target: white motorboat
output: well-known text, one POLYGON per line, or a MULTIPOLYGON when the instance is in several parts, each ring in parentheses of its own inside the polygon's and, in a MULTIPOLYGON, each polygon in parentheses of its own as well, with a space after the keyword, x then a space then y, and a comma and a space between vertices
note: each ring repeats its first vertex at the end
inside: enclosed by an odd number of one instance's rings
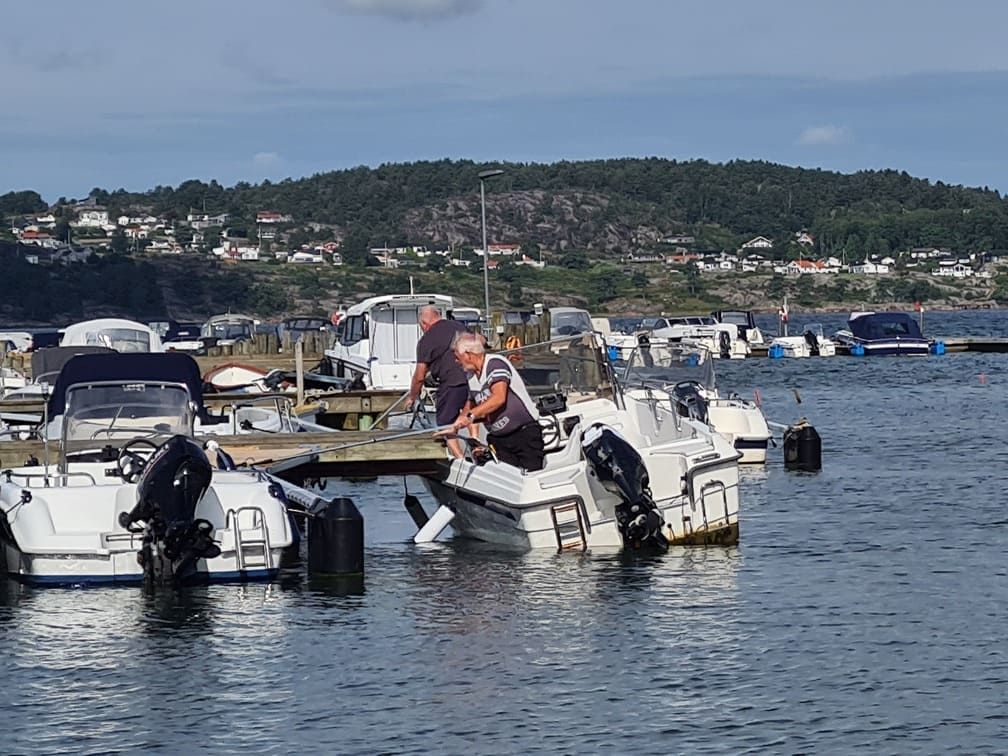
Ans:
POLYGON ((748 341, 739 337, 739 327, 733 323, 726 322, 720 323, 710 316, 679 316, 675 317, 646 318, 642 321, 641 330, 650 331, 649 338, 672 341, 678 341, 703 347, 715 358, 743 359, 752 353, 748 341))
MULTIPOLYGON (((350 307, 337 326, 335 342, 325 353, 332 370, 332 375, 351 378, 360 377, 367 388, 404 391, 408 389, 416 366, 416 346, 422 334, 419 324, 419 308, 430 305, 437 307, 444 318, 452 318, 454 303, 450 296, 434 294, 404 294, 372 297, 350 307)), ((471 318, 471 308, 465 308, 466 318, 471 318)))
POLYGON ((449 522, 457 535, 524 548, 585 549, 597 547, 664 547, 670 544, 732 544, 739 539, 738 453, 727 440, 702 422, 679 415, 663 401, 625 394, 613 380, 607 363, 591 334, 578 339, 525 347, 516 363, 531 391, 552 389, 538 399, 547 452, 544 470, 529 472, 505 463, 470 456, 445 462, 441 476, 426 479, 429 489, 441 506, 426 523, 418 516, 418 542, 433 539, 449 522))
POLYGON ((145 352, 163 352, 164 348, 158 334, 146 325, 133 321, 115 318, 103 318, 75 323, 65 329, 60 340, 60 346, 67 347, 92 346, 101 346, 113 349, 122 353, 145 352))
POLYGON ((696 345, 656 340, 637 346, 618 376, 626 391, 631 395, 663 398, 675 411, 708 424, 717 432, 727 438, 741 455, 740 464, 765 464, 768 446, 772 436, 768 423, 761 409, 756 403, 731 394, 725 397, 717 389, 713 362, 708 351, 696 345))
POLYGON ((24 388, 28 382, 25 376, 17 370, 4 366, 0 366, 0 398, 4 398, 9 393, 16 390, 24 388))
MULTIPOLYGON (((820 356, 824 357, 835 356, 836 352, 836 345, 832 340, 825 336, 821 324, 811 324, 806 326, 801 336, 779 336, 774 338, 770 344, 769 350, 779 347, 780 356, 787 357, 803 357, 820 356)), ((771 355, 775 354, 771 350, 771 355)))
POLYGON ((753 312, 745 310, 719 310, 711 313, 711 317, 718 323, 730 323, 736 326, 739 337, 744 340, 750 345, 764 345, 766 341, 763 333, 756 323, 753 312))
POLYGON ((195 420, 204 413, 198 367, 187 354, 78 355, 66 364, 49 399, 50 431, 60 429, 57 461, 4 470, 0 476, 0 546, 8 575, 27 582, 66 584, 131 581, 148 578, 178 581, 270 578, 278 572, 281 553, 299 537, 286 508, 290 497, 308 501, 312 496, 259 471, 236 470, 224 453, 217 452, 219 470, 213 470, 202 446, 192 438, 195 420))
MULTIPOLYGON (((255 328, 258 322, 250 316, 233 313, 227 313, 209 318, 203 325, 201 329, 199 342, 201 347, 212 346, 226 346, 233 345, 239 342, 252 340, 255 335, 255 328)), ((191 352, 194 342, 182 342, 183 349, 191 352)))

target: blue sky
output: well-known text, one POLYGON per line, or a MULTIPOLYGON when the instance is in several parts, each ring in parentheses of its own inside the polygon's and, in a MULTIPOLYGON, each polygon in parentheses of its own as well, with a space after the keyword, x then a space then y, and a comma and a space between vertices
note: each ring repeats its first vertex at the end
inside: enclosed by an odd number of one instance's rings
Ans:
POLYGON ((678 159, 756 159, 849 172, 865 168, 894 168, 937 181, 1008 190, 1008 152, 1003 135, 1008 118, 1008 4, 987 0, 850 0, 828 3, 811 0, 608 0, 288 0, 284 4, 244 0, 175 0, 170 3, 100 0, 73 4, 39 0, 4 8, 0 39, 0 192, 35 188, 47 199, 84 196, 94 186, 138 191, 193 178, 223 182, 275 180, 353 166, 449 157, 489 161, 542 161, 652 155, 678 159))

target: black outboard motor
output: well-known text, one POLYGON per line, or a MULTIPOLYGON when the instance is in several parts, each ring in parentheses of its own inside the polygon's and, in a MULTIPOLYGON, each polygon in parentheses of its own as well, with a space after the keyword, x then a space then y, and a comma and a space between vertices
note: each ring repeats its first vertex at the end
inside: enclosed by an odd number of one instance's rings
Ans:
POLYGON ((662 532, 663 518, 651 496, 649 486, 649 475, 642 459, 632 445, 607 426, 597 423, 585 432, 582 442, 582 446, 586 459, 597 478, 607 490, 619 496, 622 502, 615 507, 617 525, 625 546, 635 549, 645 546, 666 548, 668 543, 662 532))
POLYGON ((731 339, 729 333, 725 331, 719 331, 718 336, 718 344, 721 358, 730 358, 731 354, 731 339))
POLYGON ((680 416, 691 418, 706 424, 708 420, 708 403, 703 394, 703 387, 695 381, 683 381, 675 385, 672 390, 672 396, 675 402, 676 410, 680 416))
POLYGON ((155 451, 145 466, 137 487, 137 504, 131 511, 120 513, 119 522, 127 531, 144 533, 143 544, 138 559, 147 577, 161 581, 169 579, 179 583, 195 576, 198 559, 218 557, 222 550, 213 542, 214 527, 208 520, 195 518, 196 507, 208 488, 211 480, 212 468, 202 447, 187 436, 177 434, 165 442, 155 451))
POLYGON ((810 349, 810 356, 820 356, 820 348, 817 335, 811 331, 807 330, 804 333, 804 338, 810 349))

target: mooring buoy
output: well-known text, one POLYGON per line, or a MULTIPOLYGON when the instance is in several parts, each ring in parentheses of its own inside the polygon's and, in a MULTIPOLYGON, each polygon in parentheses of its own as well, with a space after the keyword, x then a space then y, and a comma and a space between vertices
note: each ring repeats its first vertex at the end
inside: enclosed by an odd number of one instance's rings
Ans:
POLYGON ((810 424, 806 418, 801 418, 798 422, 788 427, 783 434, 783 452, 785 469, 814 472, 822 469, 821 439, 815 428, 810 424))
POLYGON ((311 573, 326 575, 364 575, 364 522, 361 514, 351 499, 347 497, 337 497, 330 500, 320 500, 308 520, 308 568, 311 573))

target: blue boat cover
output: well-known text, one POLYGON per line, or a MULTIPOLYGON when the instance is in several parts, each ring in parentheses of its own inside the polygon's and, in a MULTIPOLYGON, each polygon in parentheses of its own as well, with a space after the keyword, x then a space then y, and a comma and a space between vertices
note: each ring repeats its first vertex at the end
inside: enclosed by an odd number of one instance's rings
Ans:
POLYGON ((867 341, 898 339, 916 339, 925 340, 916 321, 908 314, 900 312, 882 312, 878 313, 867 313, 849 321, 849 327, 854 337, 867 341))
POLYGON ((180 383, 187 386, 192 400, 196 405, 198 418, 206 420, 206 409, 203 403, 202 380, 198 366, 194 359, 187 354, 177 352, 157 353, 105 353, 76 355, 66 362, 58 377, 49 400, 48 411, 50 418, 64 414, 67 389, 72 385, 91 382, 122 381, 180 383))

